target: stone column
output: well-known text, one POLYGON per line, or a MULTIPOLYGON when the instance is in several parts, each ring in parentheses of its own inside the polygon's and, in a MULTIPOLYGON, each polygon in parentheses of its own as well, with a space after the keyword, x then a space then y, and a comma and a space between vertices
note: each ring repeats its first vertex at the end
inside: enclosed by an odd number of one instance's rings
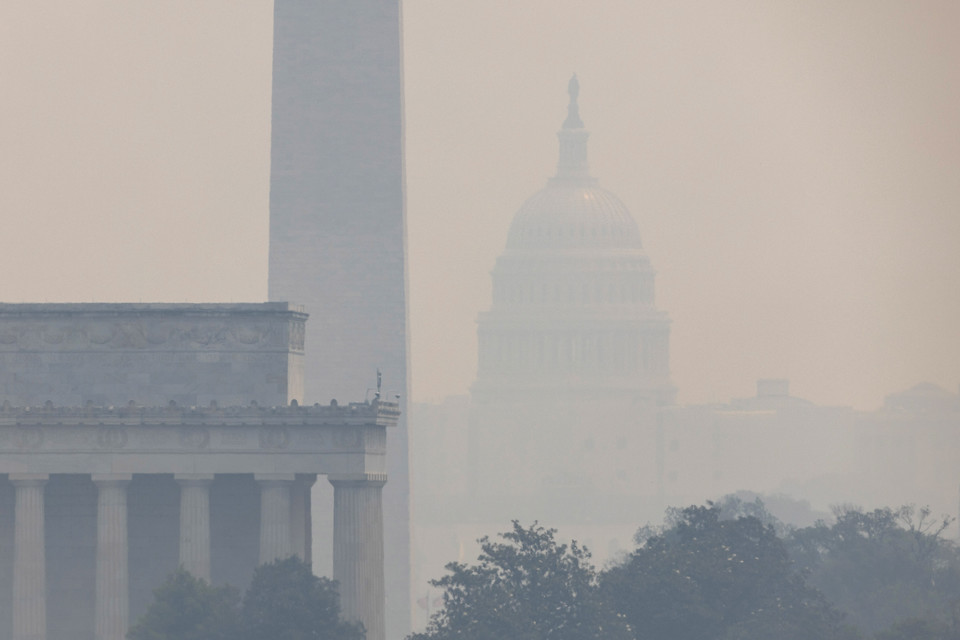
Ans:
POLYGON ((334 485, 334 579, 339 581, 343 619, 358 620, 365 626, 367 640, 385 640, 384 617, 385 599, 382 488, 386 481, 386 474, 351 474, 330 476, 329 480, 334 485))
POLYGON ((44 486, 48 479, 48 474, 9 474, 9 479, 15 488, 14 560, 13 575, 13 640, 46 640, 46 622, 44 486))
POLYGON ((296 474, 296 480, 292 487, 291 502, 291 517, 292 547, 293 553, 309 564, 311 561, 312 534, 311 529, 311 488, 316 480, 316 474, 296 474))
POLYGON ((105 474, 92 477, 98 489, 96 569, 95 598, 95 640, 125 640, 129 622, 128 601, 127 486, 133 476, 129 474, 105 474))
POLYGON ((295 478, 295 474, 255 474, 255 478, 261 487, 260 559, 260 563, 264 564, 293 555, 291 528, 291 491, 295 478))
POLYGON ((180 511, 180 540, 179 553, 180 565, 195 577, 209 582, 211 578, 210 517, 210 485, 214 478, 213 474, 178 474, 174 476, 181 488, 180 511))

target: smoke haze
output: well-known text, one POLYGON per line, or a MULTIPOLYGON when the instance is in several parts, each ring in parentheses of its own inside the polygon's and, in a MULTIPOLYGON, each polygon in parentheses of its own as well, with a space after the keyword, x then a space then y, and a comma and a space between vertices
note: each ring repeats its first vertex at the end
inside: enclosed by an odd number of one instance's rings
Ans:
MULTIPOLYGON (((960 9, 956 2, 657 2, 538 0, 453 3, 443 0, 408 0, 404 2, 411 349, 414 400, 465 393, 476 372, 476 314, 490 305, 490 272, 515 210, 555 172, 557 130, 565 115, 566 81, 576 71, 581 81, 581 113, 589 131, 592 172, 631 208, 658 276, 658 306, 673 318, 672 367, 680 402, 705 402, 752 394, 755 378, 789 377, 793 394, 821 403, 876 408, 884 395, 926 379, 956 390, 960 352, 960 42, 954 37, 960 9)), ((0 299, 7 301, 240 301, 266 298, 272 4, 211 1, 152 4, 55 2, 0 4, 0 146, 0 207, 4 223, 0 299)))

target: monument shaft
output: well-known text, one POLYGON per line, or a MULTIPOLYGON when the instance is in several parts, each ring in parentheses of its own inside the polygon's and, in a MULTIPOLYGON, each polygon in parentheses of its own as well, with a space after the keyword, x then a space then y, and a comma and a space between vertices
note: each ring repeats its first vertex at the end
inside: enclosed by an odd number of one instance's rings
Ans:
MULTIPOLYGON (((401 1, 397 0, 313 1, 275 0, 270 211, 269 299, 301 303, 316 321, 307 327, 304 398, 310 403, 349 396, 361 387, 374 394, 380 369, 386 395, 399 394, 403 410, 408 396, 407 366, 404 149, 401 1)), ((406 427, 404 417, 389 435, 388 483, 383 490, 386 545, 387 637, 400 638, 409 633, 409 512, 406 427)), ((317 487, 315 500, 332 502, 330 487, 317 487)), ((315 570, 326 572, 331 558, 316 558, 315 570)), ((319 537, 333 534, 328 530, 317 530, 319 537)))

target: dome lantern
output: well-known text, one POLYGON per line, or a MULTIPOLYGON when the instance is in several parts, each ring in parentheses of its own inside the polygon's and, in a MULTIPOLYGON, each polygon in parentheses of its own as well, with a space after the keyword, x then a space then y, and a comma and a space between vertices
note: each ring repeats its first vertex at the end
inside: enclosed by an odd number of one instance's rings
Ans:
POLYGON ((589 135, 579 114, 578 96, 579 92, 579 83, 575 73, 568 84, 569 101, 567 117, 558 133, 559 143, 559 158, 557 174, 553 181, 561 181, 567 183, 595 183, 594 179, 590 177, 587 159, 587 142, 589 135))

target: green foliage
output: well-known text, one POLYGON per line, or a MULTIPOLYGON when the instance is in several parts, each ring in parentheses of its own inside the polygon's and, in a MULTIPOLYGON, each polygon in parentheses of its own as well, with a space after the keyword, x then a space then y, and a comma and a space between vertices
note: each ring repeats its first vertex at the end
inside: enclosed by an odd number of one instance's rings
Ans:
POLYGON ((842 626, 842 615, 827 603, 820 593, 806 585, 802 577, 793 571, 786 549, 772 527, 751 516, 724 521, 719 506, 691 506, 669 514, 668 527, 647 537, 622 565, 609 568, 601 578, 603 598, 623 616, 637 640, 714 640, 748 640, 774 638, 781 640, 836 639, 851 637, 851 632, 842 626))
MULTIPOLYGON (((637 548, 623 561, 598 576, 589 562, 589 553, 577 545, 557 545, 553 531, 535 525, 527 529, 517 524, 497 542, 482 538, 482 552, 476 565, 449 564, 447 576, 432 583, 444 589, 445 608, 433 617, 427 631, 409 640, 572 640, 600 638, 646 640, 861 640, 867 634, 875 640, 960 640, 960 551, 940 536, 951 520, 931 518, 929 510, 905 507, 867 512, 849 507, 835 509, 836 524, 817 523, 800 529, 782 524, 756 495, 729 495, 716 504, 668 509, 663 526, 642 528, 636 538, 637 548)), ((803 514, 814 513, 801 503, 803 514)))
POLYGON ((365 635, 361 625, 341 622, 339 600, 335 581, 314 576, 309 565, 296 557, 258 566, 249 588, 242 601, 237 590, 231 587, 213 587, 182 569, 172 574, 155 592, 155 599, 147 612, 128 633, 128 640, 363 640, 365 635))
MULTIPOLYGON (((800 569, 809 574, 809 582, 823 592, 838 608, 847 613, 850 621, 866 632, 875 633, 896 624, 911 618, 926 620, 933 626, 951 624, 960 601, 960 557, 955 546, 940 536, 951 520, 931 518, 929 510, 906 506, 898 509, 885 508, 867 512, 851 507, 835 508, 835 522, 832 526, 821 522, 814 526, 794 531, 787 539, 791 554, 800 569)), ((916 625, 912 632, 906 627, 895 633, 921 633, 916 625)), ((894 635, 889 638, 911 636, 894 635)))
POLYGON ((960 640, 960 635, 954 627, 940 622, 915 618, 908 618, 895 624, 889 629, 876 634, 876 640, 960 640))
POLYGON ((154 602, 127 635, 129 640, 236 640, 239 634, 239 591, 230 587, 214 587, 194 577, 182 568, 168 577, 154 592, 154 602))
POLYGON ((589 552, 575 542, 569 545, 556 543, 555 530, 542 528, 535 523, 526 529, 514 520, 512 531, 500 534, 503 542, 495 542, 486 537, 480 540, 482 550, 476 565, 453 563, 446 565, 449 574, 431 584, 444 589, 444 608, 433 616, 426 632, 411 636, 412 640, 598 640, 617 640, 628 638, 623 622, 604 606, 599 596, 596 572, 590 562, 589 552))
POLYGON ((293 557, 259 566, 244 598, 241 616, 244 640, 363 640, 365 635, 361 625, 341 622, 339 599, 336 583, 328 579, 315 576, 308 565, 298 558, 293 557))

